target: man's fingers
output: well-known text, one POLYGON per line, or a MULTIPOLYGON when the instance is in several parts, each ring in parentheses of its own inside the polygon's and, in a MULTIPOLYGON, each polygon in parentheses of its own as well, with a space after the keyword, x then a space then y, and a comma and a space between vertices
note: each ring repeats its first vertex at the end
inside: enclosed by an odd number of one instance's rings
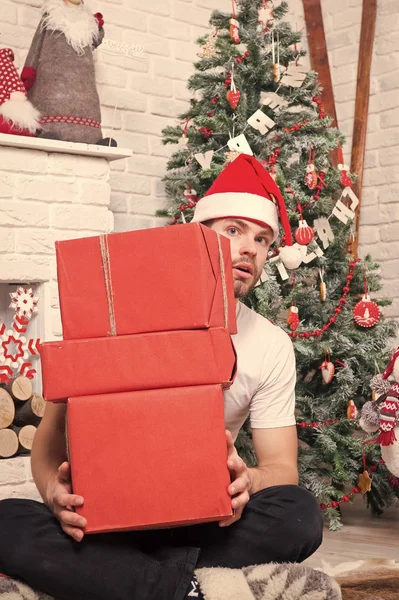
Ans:
POLYGON ((248 490, 249 486, 249 479, 245 476, 238 478, 234 480, 230 486, 228 488, 228 493, 232 496, 236 495, 237 494, 248 490))
POLYGON ((241 510, 242 513, 242 511, 249 500, 249 495, 247 491, 244 491, 244 492, 236 496, 232 501, 232 507, 237 511, 241 510))
POLYGON ((231 517, 225 520, 219 522, 219 526, 221 527, 225 527, 229 526, 237 521, 241 518, 242 513, 242 509, 235 512, 234 516, 231 517))
POLYGON ((84 536, 84 532, 80 529, 75 528, 70 526, 62 525, 62 528, 65 533, 70 536, 76 541, 78 542, 82 541, 82 540, 84 536))
POLYGON ((58 517, 62 525, 71 526, 79 528, 83 528, 86 526, 87 522, 85 518, 80 516, 76 513, 72 511, 66 510, 61 510, 58 515, 58 517))
POLYGON ((66 461, 62 463, 58 469, 58 480, 62 483, 69 483, 71 482, 71 478, 70 467, 69 462, 66 461))
POLYGON ((83 505, 84 499, 80 496, 77 495, 64 493, 65 494, 60 494, 55 497, 54 499, 56 503, 62 507, 67 507, 69 506, 74 507, 78 507, 83 505))
POLYGON ((247 467, 243 460, 237 455, 235 456, 231 456, 228 458, 227 465, 229 470, 237 474, 244 473, 247 469, 247 467))

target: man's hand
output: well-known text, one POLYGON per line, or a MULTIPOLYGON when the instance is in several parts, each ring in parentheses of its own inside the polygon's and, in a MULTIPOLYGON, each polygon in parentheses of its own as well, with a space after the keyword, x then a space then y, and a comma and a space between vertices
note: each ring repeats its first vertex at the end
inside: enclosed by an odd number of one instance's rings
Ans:
POLYGON ((84 533, 83 529, 86 525, 86 520, 74 512, 74 507, 81 506, 84 501, 82 497, 71 493, 72 491, 70 471, 70 466, 68 462, 63 462, 60 466, 56 475, 50 479, 47 489, 47 503, 54 515, 59 521, 64 532, 69 535, 76 541, 80 542, 83 539, 84 533))
POLYGON ((232 479, 232 483, 228 488, 228 492, 232 497, 232 506, 235 512, 234 516, 225 520, 219 522, 220 527, 228 526, 240 519, 245 506, 249 500, 249 493, 251 485, 250 477, 248 468, 244 462, 239 456, 237 452, 230 432, 226 431, 227 448, 228 452, 227 463, 232 479))

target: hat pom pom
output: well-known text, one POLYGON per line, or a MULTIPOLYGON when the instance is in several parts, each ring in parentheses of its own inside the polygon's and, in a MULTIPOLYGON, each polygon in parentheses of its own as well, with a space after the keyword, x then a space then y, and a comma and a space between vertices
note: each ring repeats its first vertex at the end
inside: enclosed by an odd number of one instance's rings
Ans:
POLYGON ((299 249, 292 246, 284 246, 279 249, 279 255, 281 260, 286 268, 294 270, 299 267, 302 262, 302 254, 299 249))

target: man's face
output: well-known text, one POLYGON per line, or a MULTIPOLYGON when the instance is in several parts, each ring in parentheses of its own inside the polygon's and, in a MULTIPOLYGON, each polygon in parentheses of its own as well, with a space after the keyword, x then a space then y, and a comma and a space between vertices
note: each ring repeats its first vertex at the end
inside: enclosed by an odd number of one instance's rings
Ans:
POLYGON ((215 220, 210 224, 210 228, 227 237, 230 239, 233 269, 234 287, 235 298, 241 298, 247 295, 249 291, 254 288, 261 275, 267 256, 268 251, 273 239, 273 232, 269 227, 260 225, 248 220, 235 218, 224 218, 215 220))

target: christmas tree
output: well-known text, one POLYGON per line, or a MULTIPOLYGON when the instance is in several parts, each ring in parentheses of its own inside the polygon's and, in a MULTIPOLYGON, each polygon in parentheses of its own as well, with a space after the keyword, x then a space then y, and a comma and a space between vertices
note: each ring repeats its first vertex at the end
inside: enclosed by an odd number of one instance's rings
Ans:
MULTIPOLYGON (((262 282, 245 301, 249 306, 285 329, 293 340, 297 363, 297 422, 299 438, 299 467, 301 483, 316 495, 332 529, 340 527, 340 505, 367 488, 364 463, 373 480, 367 499, 373 511, 377 514, 399 494, 380 458, 378 445, 361 445, 366 436, 359 428, 356 417, 358 411, 371 396, 370 379, 384 369, 390 355, 390 340, 395 334, 395 323, 380 319, 380 308, 389 301, 370 299, 369 293, 380 290, 378 267, 369 256, 362 261, 351 255, 350 248, 358 200, 351 189, 353 178, 344 164, 342 150, 345 140, 323 109, 316 72, 307 72, 301 65, 300 33, 294 31, 284 17, 289 9, 286 1, 276 6, 265 0, 238 0, 231 15, 215 11, 210 18, 211 32, 199 40, 199 59, 187 86, 194 94, 188 109, 177 126, 163 130, 163 143, 179 145, 169 161, 165 178, 167 194, 174 200, 171 208, 157 214, 171 217, 171 223, 190 221, 196 200, 203 196, 222 169, 241 152, 254 155, 274 177, 284 196, 294 237, 303 256, 302 264, 293 272, 282 262, 277 250, 271 249, 262 282), (331 157, 334 150, 339 158, 338 168, 332 165, 331 157)), ((247 423, 237 441, 238 449, 250 465, 254 460, 247 423)))

